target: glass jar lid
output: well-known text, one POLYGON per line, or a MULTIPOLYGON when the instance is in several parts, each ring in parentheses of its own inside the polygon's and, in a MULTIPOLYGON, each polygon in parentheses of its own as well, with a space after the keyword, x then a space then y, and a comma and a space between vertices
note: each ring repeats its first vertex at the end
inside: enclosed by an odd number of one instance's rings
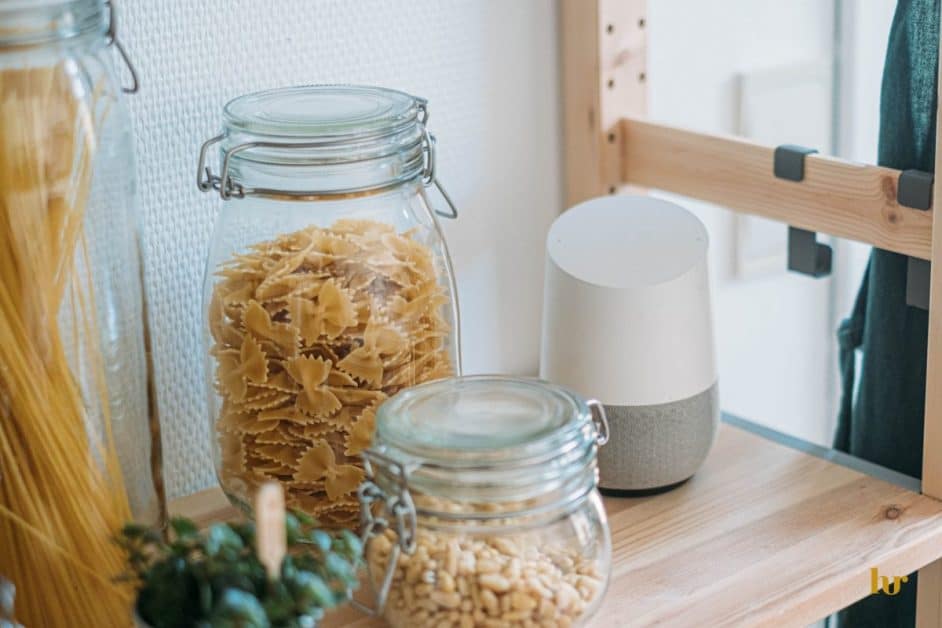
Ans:
POLYGON ((402 391, 379 408, 377 415, 377 442, 440 465, 460 467, 485 461, 491 464, 506 462, 518 464, 525 458, 556 452, 560 444, 572 439, 589 420, 590 412, 586 402, 563 388, 539 380, 496 376, 469 376, 432 382, 402 391))
POLYGON ((340 143, 352 144, 379 135, 385 135, 415 124, 420 108, 424 108, 424 101, 399 91, 384 88, 347 85, 322 85, 318 86, 303 86, 269 90, 241 96, 230 101, 224 108, 224 126, 231 131, 240 130, 253 134, 285 138, 331 138, 340 143))
POLYGON ((434 139, 425 126, 428 116, 425 100, 399 91, 379 87, 344 85, 312 85, 275 89, 239 96, 224 106, 222 133, 204 143, 199 156, 198 185, 202 191, 218 190, 223 199, 240 198, 250 195, 309 200, 366 195, 418 180, 427 186, 435 182, 435 162, 434 139), (216 176, 206 164, 207 150, 218 142, 220 153, 220 174, 216 176))
POLYGON ((1 0, 0 5, 0 47, 30 46, 68 40, 86 36, 103 37, 108 31, 108 11, 104 0, 1 0))
MULTIPOLYGON (((365 458, 379 457, 376 476, 380 481, 399 482, 398 471, 388 473, 391 466, 403 471, 408 488, 423 495, 459 502, 511 504, 527 500, 526 509, 538 503, 565 501, 593 489, 597 480, 596 459, 597 447, 607 440, 608 427, 600 403, 585 400, 563 388, 541 380, 487 375, 444 379, 406 389, 379 407, 374 445, 365 458)), ((512 505, 503 512, 521 509, 512 505)))
POLYGON ((314 85, 273 89, 237 97, 224 106, 222 150, 241 161, 292 166, 334 166, 399 157, 405 169, 401 176, 414 178, 422 172, 423 164, 425 101, 399 91, 376 87, 344 85, 314 85))
POLYGON ((130 86, 123 86, 122 91, 130 95, 139 91, 139 78, 135 67, 127 51, 118 39, 115 10, 111 0, 0 0, 0 50, 16 50, 48 45, 76 45, 97 41, 102 45, 114 45, 131 81, 130 86))

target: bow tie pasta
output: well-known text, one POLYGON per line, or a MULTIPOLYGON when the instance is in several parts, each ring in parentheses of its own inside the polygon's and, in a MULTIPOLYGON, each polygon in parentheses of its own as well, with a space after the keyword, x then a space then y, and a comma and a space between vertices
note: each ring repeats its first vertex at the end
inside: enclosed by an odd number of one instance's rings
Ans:
POLYGON ((397 233, 391 226, 374 221, 340 220, 328 228, 311 227, 254 245, 247 254, 238 255, 220 268, 209 308, 216 390, 221 401, 215 421, 221 453, 221 481, 227 493, 247 504, 255 488, 267 480, 279 480, 285 488, 288 505, 316 517, 324 525, 354 527, 360 514, 356 490, 364 476, 359 454, 371 442, 376 406, 402 388, 454 374, 447 342, 451 330, 443 308, 450 302, 438 280, 431 250, 413 238, 411 232, 397 233))

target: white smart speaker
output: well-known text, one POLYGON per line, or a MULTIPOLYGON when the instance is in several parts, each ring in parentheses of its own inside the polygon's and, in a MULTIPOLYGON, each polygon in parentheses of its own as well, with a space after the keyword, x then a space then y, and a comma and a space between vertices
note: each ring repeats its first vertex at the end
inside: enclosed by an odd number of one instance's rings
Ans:
POLYGON ((648 494, 672 488, 692 477, 702 464, 714 441, 719 415, 716 369, 707 258, 709 240, 703 224, 691 213, 674 203, 645 196, 610 196, 585 201, 562 214, 551 226, 547 241, 540 375, 546 379, 603 402, 610 424, 610 440, 599 452, 600 487, 610 494, 648 494))

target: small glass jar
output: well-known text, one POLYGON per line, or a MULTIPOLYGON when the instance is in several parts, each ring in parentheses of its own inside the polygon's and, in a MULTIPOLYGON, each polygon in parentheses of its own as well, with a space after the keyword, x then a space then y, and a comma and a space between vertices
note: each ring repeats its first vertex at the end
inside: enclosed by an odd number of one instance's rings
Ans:
POLYGON ((495 376, 474 376, 427 383, 400 394, 379 408, 375 445, 363 453, 370 479, 361 486, 369 579, 376 593, 376 609, 394 628, 434 626, 579 626, 597 610, 608 583, 611 558, 611 540, 603 505, 597 489, 597 450, 607 439, 608 427, 602 406, 544 381, 495 376))
POLYGON ((372 440, 376 407, 386 398, 411 385, 456 374, 460 365, 456 290, 445 239, 425 192, 434 183, 434 141, 426 127, 426 101, 395 90, 353 86, 307 86, 277 89, 238 97, 223 108, 223 132, 203 145, 199 161, 199 188, 218 191, 223 200, 210 247, 204 291, 209 408, 215 440, 214 458, 221 486, 233 502, 248 511, 256 487, 270 479, 282 482, 288 506, 308 513, 327 526, 355 526, 359 513, 356 490, 364 476, 359 454, 372 440), (219 175, 205 165, 209 147, 219 143, 219 175))

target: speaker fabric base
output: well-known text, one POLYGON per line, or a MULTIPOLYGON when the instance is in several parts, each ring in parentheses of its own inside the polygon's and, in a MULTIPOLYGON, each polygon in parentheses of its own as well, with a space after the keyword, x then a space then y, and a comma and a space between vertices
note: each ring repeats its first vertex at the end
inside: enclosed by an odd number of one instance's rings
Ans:
POLYGON ((600 488, 605 495, 628 491, 637 496, 639 492, 662 492, 678 486, 693 476, 703 463, 715 439, 719 418, 718 386, 715 382, 710 388, 691 397, 670 403, 644 406, 625 406, 605 405, 610 429, 609 442, 599 450, 600 488))

